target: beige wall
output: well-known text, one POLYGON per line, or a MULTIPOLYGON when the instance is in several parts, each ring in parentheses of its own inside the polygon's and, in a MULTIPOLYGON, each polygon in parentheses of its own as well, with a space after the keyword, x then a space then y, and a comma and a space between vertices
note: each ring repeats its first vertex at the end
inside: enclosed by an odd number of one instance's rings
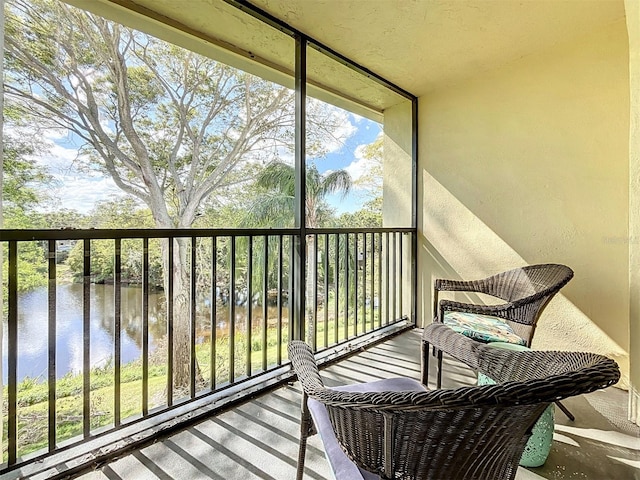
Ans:
POLYGON ((383 227, 411 227, 411 221, 412 136, 412 108, 411 101, 407 100, 385 110, 384 115, 384 126, 383 149, 384 154, 383 171, 383 227))
MULTIPOLYGON (((412 183, 412 106, 411 101, 406 100, 384 111, 383 164, 383 227, 411 227, 412 183)), ((410 236, 402 235, 402 255, 403 273, 401 278, 403 295, 402 302, 402 313, 408 315, 411 310, 411 292, 412 280, 410 268, 411 252, 410 236)))
POLYGON ((640 3, 636 0, 625 0, 628 34, 629 38, 630 98, 629 172, 630 176, 629 187, 630 200, 629 205, 629 230, 630 235, 629 250, 630 276, 629 280, 630 298, 630 374, 631 380, 629 418, 640 426, 640 3))
POLYGON ((628 42, 624 19, 589 36, 522 58, 503 68, 435 90, 419 99, 419 205, 423 206, 419 218, 419 304, 424 320, 431 316, 431 288, 433 277, 446 276, 469 278, 480 277, 520 265, 551 262, 565 263, 574 269, 575 277, 547 307, 533 343, 534 348, 588 350, 607 354, 618 360, 628 383, 629 319, 628 191, 629 179, 629 97, 628 42))

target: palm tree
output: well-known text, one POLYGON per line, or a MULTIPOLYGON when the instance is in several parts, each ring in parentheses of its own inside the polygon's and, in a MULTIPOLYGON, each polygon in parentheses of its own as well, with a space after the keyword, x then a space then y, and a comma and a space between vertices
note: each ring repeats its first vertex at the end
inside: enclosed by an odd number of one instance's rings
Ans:
MULTIPOLYGON (((262 226, 277 227, 281 228, 294 226, 295 194, 295 169, 292 165, 279 161, 273 161, 258 175, 257 186, 265 192, 257 198, 250 211, 249 217, 251 222, 262 226)), ((325 200, 328 195, 338 193, 344 198, 351 190, 353 182, 348 172, 344 170, 336 170, 322 175, 315 164, 311 164, 307 167, 306 176, 306 228, 316 228, 327 226, 333 218, 333 211, 325 200)))
MULTIPOLYGON (((284 228, 294 226, 295 197, 295 167, 280 161, 274 161, 265 168, 258 176, 257 185, 264 193, 258 196, 249 212, 248 219, 255 226, 264 226, 284 228)), ((319 172, 315 164, 308 164, 306 172, 306 197, 305 201, 306 213, 306 227, 311 228, 327 227, 334 218, 333 210, 329 205, 326 198, 331 194, 340 194, 343 199, 351 190, 353 182, 348 172, 342 169, 323 174, 319 172)), ((306 245, 306 257, 308 261, 307 265, 316 265, 316 250, 314 246, 314 237, 308 237, 306 245)), ((313 272, 311 268, 306 268, 306 298, 310 299, 315 294, 313 272)), ((307 339, 313 343, 315 333, 312 327, 312 311, 307 303, 307 339)))

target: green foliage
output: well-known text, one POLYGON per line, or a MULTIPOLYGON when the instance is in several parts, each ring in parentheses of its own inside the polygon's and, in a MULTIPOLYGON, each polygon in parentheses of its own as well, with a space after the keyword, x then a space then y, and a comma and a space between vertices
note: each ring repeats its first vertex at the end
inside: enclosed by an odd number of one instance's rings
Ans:
POLYGON ((99 202, 90 213, 88 216, 88 228, 113 229, 144 228, 153 228, 154 223, 151 212, 146 208, 141 207, 140 204, 130 197, 126 197, 113 200, 99 202))
POLYGON ((352 213, 344 213, 339 217, 337 222, 340 227, 347 228, 375 228, 383 226, 382 207, 382 197, 377 197, 365 203, 361 209, 352 213))
POLYGON ((38 164, 31 156, 34 152, 34 147, 22 140, 15 139, 10 135, 5 135, 4 139, 3 180, 2 193, 5 206, 18 208, 25 211, 36 206, 45 200, 44 188, 52 182, 52 178, 43 166, 38 164))
MULTIPOLYGON (((37 242, 18 242, 18 273, 17 284, 18 292, 26 292, 38 287, 47 285, 47 269, 45 245, 37 242)), ((16 229, 30 229, 39 227, 31 216, 21 208, 12 206, 4 209, 5 219, 4 224, 5 228, 16 229)), ((9 266, 8 255, 8 247, 3 244, 3 260, 2 264, 3 270, 2 278, 4 284, 3 289, 3 297, 6 299, 9 278, 8 273, 9 266)), ((2 303, 6 307, 6 301, 2 303)))
MULTIPOLYGON (((140 207, 132 198, 123 198, 99 203, 87 217, 86 221, 90 227, 104 229, 151 228, 153 224, 151 213, 145 208, 140 207)), ((92 240, 90 244, 91 252, 91 269, 92 281, 99 283, 113 281, 115 269, 115 242, 111 240, 92 240)), ((143 240, 125 239, 121 243, 121 273, 123 281, 129 283, 141 283, 143 278, 143 240)), ((163 280, 162 273, 162 254, 159 240, 151 239, 149 243, 149 283, 156 288, 161 288, 163 280)), ((84 242, 77 242, 70 252, 67 263, 73 276, 77 280, 82 279, 84 274, 84 242)))
POLYGON ((87 216, 71 209, 61 208, 63 209, 58 208, 55 210, 37 214, 39 219, 38 222, 43 228, 50 229, 81 228, 89 228, 87 216))

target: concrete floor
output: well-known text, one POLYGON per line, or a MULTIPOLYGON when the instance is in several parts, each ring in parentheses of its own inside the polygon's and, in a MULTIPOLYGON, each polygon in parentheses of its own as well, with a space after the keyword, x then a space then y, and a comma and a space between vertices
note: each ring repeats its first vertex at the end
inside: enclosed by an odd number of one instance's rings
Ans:
MULTIPOLYGON (((237 480, 258 479, 283 480, 295 478, 299 425, 300 389, 297 383, 275 390, 189 428, 77 478, 84 480, 202 479, 237 480)), ((541 479, 584 479, 603 480, 640 479, 640 429, 626 420, 627 393, 614 388, 563 401, 576 417, 575 423, 570 421, 556 409, 556 426, 552 450, 544 466, 533 469, 520 468, 516 478, 520 480, 541 479)), ((322 372, 325 383, 330 386, 400 376, 419 378, 420 330, 403 334, 331 366, 322 372)), ((323 480, 332 478, 317 436, 311 438, 307 454, 305 479, 323 480)), ((445 357, 443 387, 451 387, 473 383, 475 379, 471 371, 462 365, 445 357)))

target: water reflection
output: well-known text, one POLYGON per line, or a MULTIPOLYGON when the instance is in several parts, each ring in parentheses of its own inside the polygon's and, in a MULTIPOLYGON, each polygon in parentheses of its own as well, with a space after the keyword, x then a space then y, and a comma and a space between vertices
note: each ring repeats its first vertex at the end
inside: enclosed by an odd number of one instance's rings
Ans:
MULTIPOLYGON (((28 377, 45 379, 47 375, 48 353, 48 293, 45 287, 18 296, 18 380, 28 377)), ((59 379, 70 372, 77 373, 82 372, 83 360, 83 286, 79 284, 66 284, 57 286, 56 311, 56 374, 59 379)), ((113 285, 90 285, 90 359, 92 367, 103 366, 113 361, 115 338, 115 301, 113 285)), ((123 364, 140 358, 142 343, 143 296, 141 287, 121 287, 121 360, 123 364)), ((149 293, 149 345, 151 353, 161 344, 166 332, 166 318, 164 293, 149 293)), ((198 342, 210 341, 211 335, 210 308, 206 301, 197 306, 197 328, 196 337, 198 342)), ((229 334, 229 312, 226 306, 218 305, 216 313, 216 334, 218 338, 229 334)), ((236 306, 236 330, 244 331, 246 322, 246 309, 241 306, 236 306)), ((254 307, 252 329, 259 330, 262 323, 262 308, 254 307)), ((7 333, 3 337, 3 377, 6 385, 7 375, 7 333)), ((268 315, 270 326, 277 321, 277 311, 270 307, 268 315)), ((285 308, 282 314, 286 323, 287 312, 285 308)))

